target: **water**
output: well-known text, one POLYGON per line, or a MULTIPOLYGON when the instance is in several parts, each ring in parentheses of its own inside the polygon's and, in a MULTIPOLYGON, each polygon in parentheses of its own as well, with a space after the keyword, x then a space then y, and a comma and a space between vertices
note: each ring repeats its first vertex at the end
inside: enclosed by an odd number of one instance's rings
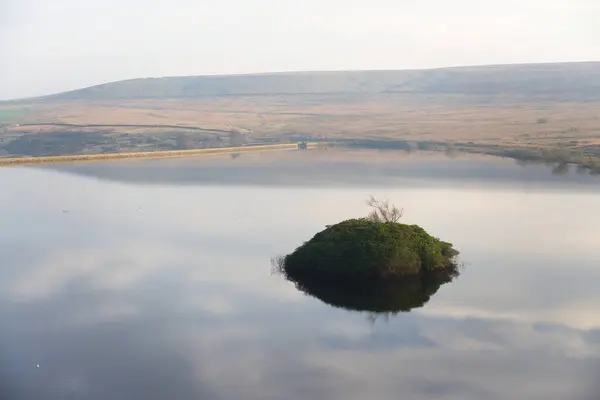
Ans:
POLYGON ((442 155, 335 151, 296 152, 117 162, 0 169, 0 221, 0 398, 12 400, 53 399, 440 399, 598 399, 600 370, 600 250, 600 178, 579 174, 554 175, 546 165, 521 167, 513 161, 483 157, 446 158, 442 155), (435 235, 454 243, 466 265, 459 279, 440 288, 423 307, 394 315, 351 311, 331 306, 303 293, 271 271, 270 258, 291 251, 329 223, 368 213, 365 201, 369 195, 386 197, 405 208, 405 222, 418 223, 435 235))

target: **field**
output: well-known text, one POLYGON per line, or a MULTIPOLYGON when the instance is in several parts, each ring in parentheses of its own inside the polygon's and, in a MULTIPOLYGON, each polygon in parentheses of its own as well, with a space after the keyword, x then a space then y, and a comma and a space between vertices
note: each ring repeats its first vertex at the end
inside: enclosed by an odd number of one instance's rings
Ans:
POLYGON ((39 106, 24 119, 22 123, 40 123, 41 125, 12 127, 6 130, 11 133, 46 133, 66 130, 63 126, 42 125, 48 122, 86 125, 99 124, 94 128, 78 127, 78 131, 105 131, 135 134, 155 134, 186 131, 185 127, 203 128, 207 131, 241 131, 255 138, 300 135, 335 138, 386 138, 455 141, 469 141, 540 145, 564 144, 576 140, 584 144, 600 143, 600 101, 588 102, 538 100, 524 100, 508 97, 484 98, 477 96, 462 96, 390 95, 345 97, 341 96, 304 95, 288 96, 279 95, 200 99, 122 100, 111 102, 90 101, 86 102, 63 102, 39 106), (130 124, 149 125, 136 127, 116 126, 130 124), (165 125, 180 126, 180 128, 160 128, 165 125))
POLYGON ((600 63, 532 65, 529 66, 485 67, 422 71, 388 71, 284 74, 222 77, 185 77, 124 81, 38 99, 0 104, 0 114, 11 118, 0 134, 0 156, 10 157, 150 151, 165 151, 310 140, 334 141, 367 140, 383 143, 391 141, 436 142, 459 145, 480 152, 502 149, 532 149, 568 152, 570 157, 600 157, 600 63))
POLYGON ((7 123, 17 120, 23 117, 27 114, 28 110, 20 107, 6 107, 4 108, 0 108, 0 124, 7 123))

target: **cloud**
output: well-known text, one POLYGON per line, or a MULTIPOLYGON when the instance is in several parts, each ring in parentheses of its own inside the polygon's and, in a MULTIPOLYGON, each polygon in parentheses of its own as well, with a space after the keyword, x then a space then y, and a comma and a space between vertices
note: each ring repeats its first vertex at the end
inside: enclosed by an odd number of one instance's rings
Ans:
POLYGON ((4 0, 1 9, 3 37, 0 41, 3 59, 0 69, 0 98, 11 98, 52 93, 112 81, 137 77, 297 70, 400 69, 499 63, 588 60, 600 58, 595 40, 599 35, 596 21, 600 11, 596 2, 586 0, 552 1, 531 0, 484 3, 471 0, 447 1, 438 0, 401 2, 386 0, 371 1, 309 0, 301 2, 264 0, 255 3, 239 0, 214 2, 181 0, 148 2, 139 0, 122 1, 28 0, 4 0))

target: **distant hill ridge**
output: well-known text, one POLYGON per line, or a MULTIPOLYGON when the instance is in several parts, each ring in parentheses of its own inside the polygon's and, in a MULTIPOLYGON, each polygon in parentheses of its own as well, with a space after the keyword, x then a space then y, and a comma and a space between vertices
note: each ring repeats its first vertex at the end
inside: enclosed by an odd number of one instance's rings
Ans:
POLYGON ((374 71, 295 72, 252 74, 244 75, 226 75, 144 78, 108 83, 40 98, 46 100, 79 100, 139 98, 192 98, 212 96, 245 95, 312 94, 410 93, 494 95, 498 94, 517 95, 600 95, 600 62, 575 62, 569 63, 501 65, 468 67, 458 67, 422 70, 374 71))

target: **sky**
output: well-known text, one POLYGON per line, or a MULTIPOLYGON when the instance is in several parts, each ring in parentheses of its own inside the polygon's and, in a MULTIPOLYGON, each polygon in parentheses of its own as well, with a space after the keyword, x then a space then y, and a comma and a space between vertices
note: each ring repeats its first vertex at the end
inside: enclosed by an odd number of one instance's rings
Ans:
POLYGON ((447 66, 600 60, 600 0, 590 0, 302 0, 0 0, 0 99, 11 99, 55 93, 112 81, 145 77, 313 70, 349 70, 435 68, 447 66))

